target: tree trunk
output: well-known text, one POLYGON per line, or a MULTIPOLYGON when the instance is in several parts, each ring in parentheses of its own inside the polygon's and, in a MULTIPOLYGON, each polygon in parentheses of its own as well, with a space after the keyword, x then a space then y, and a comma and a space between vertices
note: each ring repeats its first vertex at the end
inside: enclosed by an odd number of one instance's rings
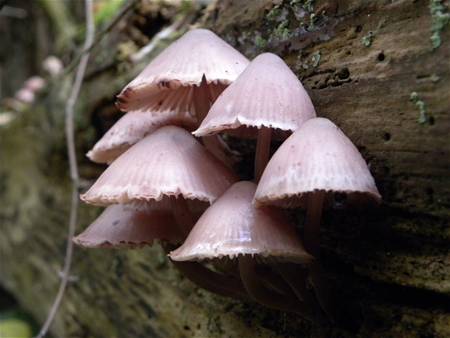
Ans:
MULTIPOLYGON (((253 304, 225 299, 198 289, 178 274, 158 247, 135 250, 76 250, 73 268, 75 280, 70 286, 53 330, 56 337, 247 337, 450 337, 450 94, 450 31, 445 25, 446 1, 275 1, 265 0, 251 1, 223 0, 207 9, 200 21, 202 26, 212 29, 250 58, 264 51, 274 52, 282 56, 300 78, 311 96, 318 115, 332 119, 358 147, 369 164, 384 200, 380 208, 361 211, 329 211, 324 215, 321 239, 324 268, 339 300, 341 323, 333 327, 314 326, 293 315, 269 310, 253 304)), ((1 283, 41 322, 44 318, 56 291, 63 259, 70 193, 63 129, 62 89, 68 87, 65 82, 55 84, 31 110, 19 115, 8 126, 0 126, 0 159, 1 283)), ((82 178, 94 180, 104 168, 90 163, 82 156, 98 138, 106 121, 117 114, 112 105, 114 96, 141 67, 125 71, 117 65, 88 76, 78 107, 77 134, 80 167, 82 178)), ((85 228, 100 210, 82 205, 78 232, 85 228)))

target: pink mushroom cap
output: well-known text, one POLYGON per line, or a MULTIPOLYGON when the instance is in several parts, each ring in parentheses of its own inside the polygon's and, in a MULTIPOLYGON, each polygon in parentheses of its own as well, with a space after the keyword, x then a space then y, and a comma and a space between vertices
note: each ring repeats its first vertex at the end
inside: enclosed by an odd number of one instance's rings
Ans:
POLYGON ((162 126, 169 125, 176 125, 183 126, 191 130, 197 125, 197 119, 191 115, 188 111, 184 110, 183 97, 181 96, 178 101, 171 100, 160 107, 157 113, 145 109, 133 111, 126 114, 109 129, 106 133, 87 154, 88 158, 95 162, 102 163, 110 163, 123 153, 133 145, 162 126))
POLYGON ((266 205, 275 205, 285 207, 295 207, 304 205, 304 198, 307 194, 317 191, 335 192, 351 194, 357 199, 363 200, 367 199, 379 202, 381 198, 373 178, 365 161, 355 146, 336 125, 326 118, 316 118, 308 121, 298 130, 291 135, 280 147, 273 156, 264 171, 255 194, 255 201, 257 206, 266 205))
POLYGON ((211 206, 205 212, 197 222, 182 246, 169 254, 172 260, 179 261, 212 259, 225 257, 232 258, 242 255, 247 255, 304 263, 309 263, 313 259, 305 250, 293 226, 286 218, 281 210, 271 207, 258 209, 251 203, 257 186, 253 182, 241 181, 232 186, 211 206))
POLYGON ((60 75, 63 70, 64 66, 61 60, 55 56, 48 56, 43 62, 42 66, 44 70, 48 72, 51 76, 55 76, 60 75))
POLYGON ((175 126, 165 126, 144 138, 118 157, 105 171, 88 191, 80 197, 89 204, 106 205, 120 203, 124 204, 139 201, 160 201, 165 197, 182 197, 188 200, 196 200, 211 203, 217 198, 233 183, 237 180, 234 174, 218 160, 211 155, 190 133, 183 129, 175 126))
POLYGON ((29 104, 33 103, 35 99, 35 95, 33 91, 28 88, 25 87, 17 91, 14 98, 24 103, 29 104))
POLYGON ((41 90, 45 87, 46 83, 46 81, 41 77, 37 76, 33 76, 26 80, 24 84, 24 87, 34 92, 37 92, 41 90))
POLYGON ((237 133, 239 128, 252 128, 255 135, 256 128, 266 127, 286 131, 295 131, 306 121, 316 116, 314 107, 306 91, 296 76, 280 57, 274 54, 265 53, 256 57, 236 80, 220 95, 211 108, 208 114, 194 134, 198 136, 210 135, 225 131, 237 133))
POLYGON ((94 248, 137 247, 145 245, 151 245, 157 240, 167 241, 175 244, 181 242, 183 237, 178 230, 175 219, 169 212, 154 209, 149 204, 132 205, 122 205, 118 204, 107 207, 99 217, 80 234, 72 239, 75 243, 83 247, 94 248))
POLYGON ((123 111, 131 110, 137 102, 150 95, 158 95, 169 89, 175 90, 187 86, 200 86, 204 77, 207 84, 217 84, 227 85, 235 80, 239 74, 243 71, 249 62, 247 58, 212 32, 206 29, 193 29, 182 36, 163 51, 132 81, 128 84, 118 96, 118 107, 123 111))

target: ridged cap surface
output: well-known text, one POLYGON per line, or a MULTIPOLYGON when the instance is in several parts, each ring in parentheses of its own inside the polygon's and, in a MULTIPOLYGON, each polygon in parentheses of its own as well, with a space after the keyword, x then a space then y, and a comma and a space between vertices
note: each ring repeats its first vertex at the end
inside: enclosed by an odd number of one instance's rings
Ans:
POLYGON ((174 125, 183 126, 191 130, 197 125, 197 120, 188 110, 182 96, 177 100, 176 98, 165 102, 164 106, 158 108, 154 111, 145 108, 127 113, 108 130, 105 134, 95 145, 92 150, 87 153, 87 157, 93 161, 99 163, 110 163, 133 145, 162 126, 167 125, 174 125))
POLYGON ((124 110, 130 110, 130 104, 149 94, 170 89, 175 89, 185 86, 199 86, 204 75, 208 84, 213 83, 226 85, 234 81, 249 63, 248 59, 235 49, 212 32, 205 29, 195 29, 188 32, 164 50, 131 82, 127 85, 118 97, 119 107, 124 110))
POLYGON ((256 185, 251 182, 242 181, 235 184, 211 206, 204 213, 197 222, 182 246, 170 254, 171 259, 178 261, 212 259, 226 257, 232 258, 241 255, 252 255, 267 258, 276 258, 282 260, 306 263, 311 260, 311 256, 306 253, 293 225, 288 221, 281 210, 270 207, 256 209, 252 203, 256 185))
POLYGON ((156 240, 161 240, 173 243, 179 243, 184 238, 178 231, 175 220, 169 212, 165 211, 159 211, 144 205, 122 205, 121 204, 108 206, 99 217, 80 234, 72 240, 80 246, 92 248, 106 247, 110 248, 119 247, 135 247, 145 245, 151 245, 156 240))
POLYGON ((358 150, 339 128, 329 120, 324 118, 316 118, 308 121, 282 144, 270 160, 260 180, 255 196, 257 205, 277 205, 285 207, 295 207, 303 204, 302 198, 308 193, 320 190, 330 192, 336 192, 352 194, 361 194, 376 201, 382 200, 380 195, 367 165, 358 150))
POLYGON ((309 119, 315 117, 315 111, 312 103, 307 93, 298 79, 282 59, 273 54, 267 53, 260 55, 254 59, 240 76, 217 99, 198 129, 193 133, 197 136, 209 135, 224 131, 234 130, 243 127, 259 128, 264 127, 283 130, 294 131, 309 119))
POLYGON ((161 200, 166 196, 181 197, 191 200, 198 200, 211 203, 218 197, 233 183, 237 180, 233 173, 218 160, 211 155, 190 133, 183 129, 175 126, 165 126, 138 142, 115 160, 105 171, 94 184, 81 198, 85 202, 98 205, 123 204, 141 201, 161 200))

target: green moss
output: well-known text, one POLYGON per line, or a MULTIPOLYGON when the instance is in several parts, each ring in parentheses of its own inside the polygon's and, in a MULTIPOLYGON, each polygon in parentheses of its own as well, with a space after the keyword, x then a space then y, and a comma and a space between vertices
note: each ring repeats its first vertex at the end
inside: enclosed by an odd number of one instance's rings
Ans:
POLYGON ((423 124, 424 124, 430 121, 430 118, 427 112, 426 104, 425 103, 419 96, 417 92, 412 92, 410 95, 410 101, 414 103, 418 108, 419 110, 419 114, 418 123, 423 124))
POLYGON ((0 321, 0 337, 11 337, 32 338, 32 331, 30 326, 27 322, 17 319, 11 318, 13 319, 6 319, 0 321))
POLYGON ((311 12, 314 10, 314 6, 315 0, 291 0, 290 3, 291 6, 302 5, 302 6, 306 11, 311 12))
POLYGON ((361 40, 362 44, 366 47, 370 47, 371 46, 375 36, 375 33, 373 31, 369 31, 361 40))
POLYGON ((319 51, 317 51, 313 53, 311 57, 313 67, 317 67, 319 65, 321 57, 321 52, 319 51))
POLYGON ((274 31, 274 35, 279 38, 283 40, 286 40, 290 38, 291 34, 291 32, 288 27, 289 23, 287 20, 282 22, 281 22, 274 31))
POLYGON ((183 0, 179 9, 180 12, 184 14, 187 14, 192 12, 196 9, 193 7, 195 7, 193 2, 188 0, 183 0))
POLYGON ((126 1, 122 0, 116 0, 114 1, 105 2, 105 1, 99 3, 95 15, 95 22, 98 26, 112 19, 120 9, 124 3, 126 1))
POLYGON ((266 40, 259 35, 255 37, 255 41, 254 41, 256 46, 261 49, 266 47, 267 45, 267 40, 266 40))
POLYGON ((444 28, 450 23, 450 13, 447 12, 448 8, 444 5, 442 0, 431 0, 429 5, 431 17, 432 17, 431 30, 432 31, 431 40, 433 48, 434 49, 438 48, 441 44, 441 33, 444 28))
POLYGON ((314 13, 314 1, 310 0, 305 1, 303 0, 294 0, 290 2, 290 8, 293 13, 299 22, 300 26, 304 27, 306 30, 311 31, 315 29, 316 23, 323 19, 323 13, 314 13))
POLYGON ((281 15, 282 13, 281 7, 280 6, 276 6, 272 8, 266 16, 267 19, 273 21, 277 20, 281 15))
POLYGON ((323 23, 325 17, 323 13, 317 14, 313 12, 315 1, 307 0, 284 0, 272 8, 265 17, 265 25, 268 31, 267 35, 268 39, 268 44, 275 45, 279 42, 288 40, 309 32, 319 29, 320 24, 323 23))

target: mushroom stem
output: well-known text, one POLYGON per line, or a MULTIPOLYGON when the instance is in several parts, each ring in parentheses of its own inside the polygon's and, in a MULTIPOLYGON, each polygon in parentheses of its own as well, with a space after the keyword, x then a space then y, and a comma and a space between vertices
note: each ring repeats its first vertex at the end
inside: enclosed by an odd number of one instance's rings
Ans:
POLYGON ((197 262, 180 262, 172 261, 175 267, 185 276, 194 283, 205 290, 227 297, 238 299, 246 298, 246 293, 241 283, 236 279, 231 276, 220 274, 205 267, 197 262))
POLYGON ((286 263, 275 264, 274 267, 276 270, 290 286, 297 297, 301 300, 306 301, 307 296, 306 281, 306 273, 301 269, 296 266, 290 265, 292 264, 287 265, 286 263))
POLYGON ((274 269, 282 276, 285 281, 292 289, 295 294, 299 300, 304 302, 307 306, 309 310, 307 314, 305 314, 306 318, 311 319, 313 312, 318 320, 323 322, 323 316, 320 310, 320 307, 311 291, 307 289, 306 281, 307 275, 307 271, 291 263, 281 263, 274 265, 274 269))
POLYGON ((330 320, 335 321, 336 313, 334 301, 334 297, 330 286, 323 277, 324 275, 322 267, 319 262, 315 262, 310 269, 310 274, 311 282, 315 292, 316 297, 322 309, 326 314, 330 320))
POLYGON ((284 296, 268 288, 262 283, 262 279, 257 274, 257 265, 255 260, 251 257, 247 255, 239 257, 239 268, 242 281, 248 293, 254 300, 263 305, 274 309, 291 312, 299 313, 303 314, 308 312, 305 304, 293 298, 284 296))
POLYGON ((172 210, 180 232, 181 232, 185 238, 189 233, 195 223, 194 217, 189 209, 187 202, 184 198, 180 197, 171 197, 171 204, 172 210))
POLYGON ((319 259, 320 255, 320 225, 323 205, 325 197, 325 191, 318 191, 310 194, 307 201, 306 221, 304 231, 305 246, 306 250, 316 258, 310 270, 311 281, 318 301, 325 313, 333 320, 335 315, 331 289, 324 279, 323 272, 319 259))
MULTIPOLYGON (((208 89, 208 85, 204 76, 201 83, 199 87, 195 86, 194 89, 194 104, 197 117, 199 122, 203 121, 207 114, 211 106, 213 100, 210 93, 208 89)), ((205 136, 201 138, 204 146, 211 153, 230 168, 232 168, 233 164, 233 160, 227 155, 227 150, 224 146, 220 140, 218 135, 211 136, 205 136)))
POLYGON ((318 191, 309 194, 307 202, 306 221, 304 229, 304 235, 305 247, 307 251, 311 254, 318 260, 320 255, 320 226, 323 204, 325 197, 325 191, 318 191))
MULTIPOLYGON (((246 293, 244 288, 238 279, 218 273, 207 268, 197 262, 181 262, 171 260, 175 267, 185 276, 194 283, 200 287, 217 294, 234 298, 240 298, 245 297, 246 293)), ((171 203, 176 222, 184 235, 187 236, 189 232, 192 228, 195 222, 194 218, 188 207, 186 200, 182 198, 172 198, 171 203)), ((167 253, 168 253, 175 248, 165 244, 163 247, 167 253)))
POLYGON ((258 131, 256 150, 255 157, 255 167, 254 171, 255 181, 258 182, 269 160, 270 156, 271 134, 271 128, 261 127, 258 131))
MULTIPOLYGON (((243 286, 240 281, 232 276, 228 276, 214 271, 204 266, 197 262, 177 261, 170 259, 174 265, 185 277, 198 286, 210 292, 224 296, 239 299, 246 298, 247 295, 243 286)), ((164 242, 163 247, 166 253, 168 254, 176 247, 174 247, 164 242)))
POLYGON ((211 136, 205 136, 201 138, 203 144, 208 151, 223 163, 229 168, 233 168, 234 162, 233 158, 227 154, 231 152, 221 139, 220 139, 219 135, 213 135, 211 136))
POLYGON ((290 286, 285 280, 279 273, 276 269, 272 269, 269 265, 262 265, 257 267, 257 275, 266 282, 276 291, 289 297, 297 297, 290 286))

